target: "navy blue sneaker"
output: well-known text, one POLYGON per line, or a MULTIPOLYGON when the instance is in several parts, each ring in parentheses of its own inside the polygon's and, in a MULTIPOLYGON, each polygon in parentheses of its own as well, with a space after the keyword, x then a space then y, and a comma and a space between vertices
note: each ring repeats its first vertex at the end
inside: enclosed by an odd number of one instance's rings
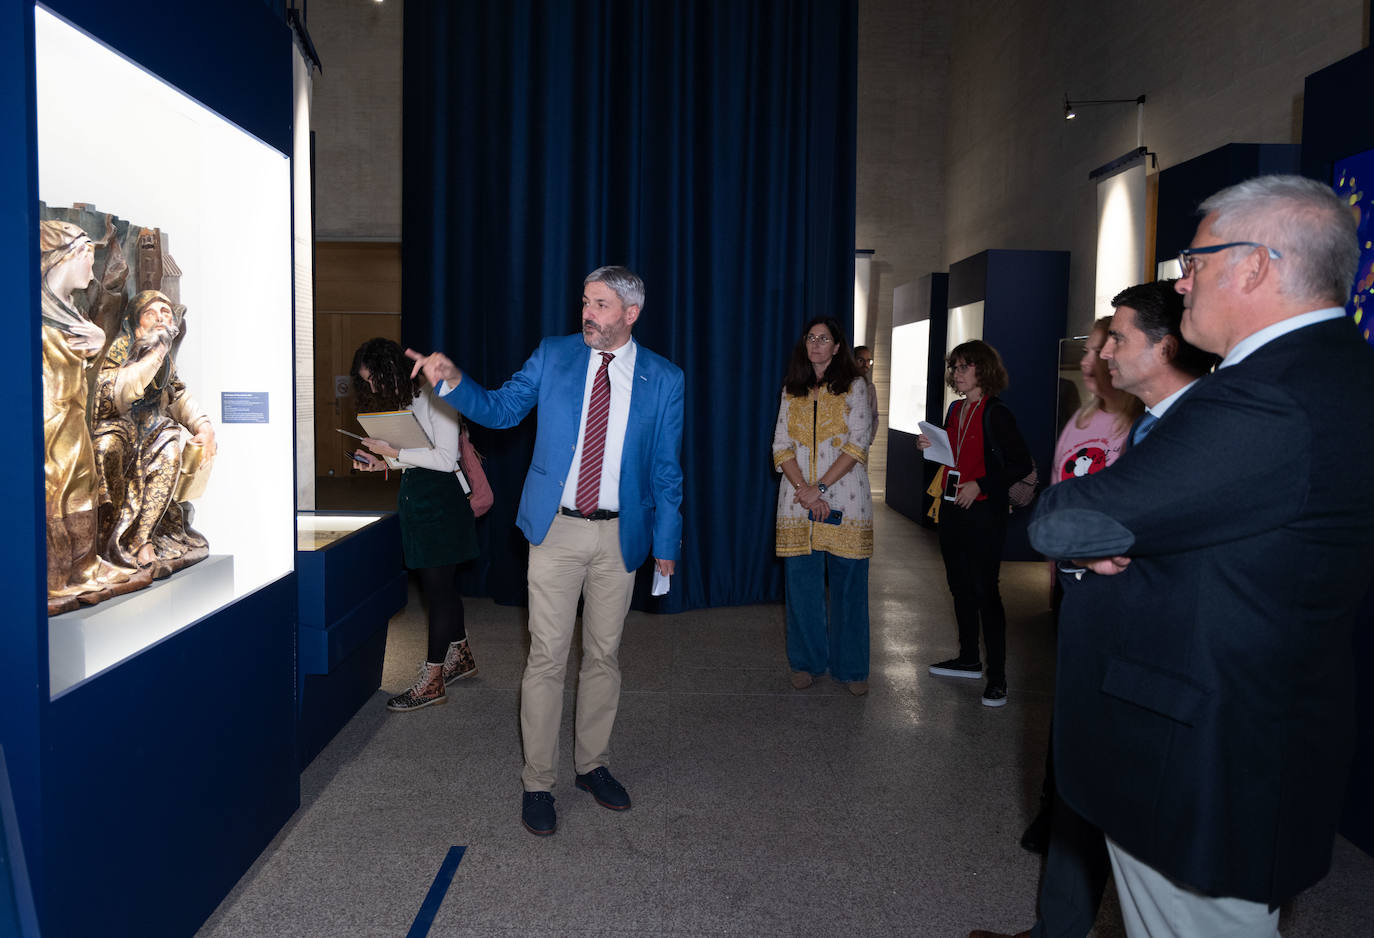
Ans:
POLYGON ((524 826, 529 832, 538 836, 546 836, 555 833, 557 823, 554 796, 548 791, 523 792, 521 817, 524 826))
POLYGON ((626 790, 610 773, 604 766, 595 769, 589 773, 576 775, 576 787, 592 794, 597 803, 606 808, 619 811, 629 809, 631 805, 630 798, 626 790))

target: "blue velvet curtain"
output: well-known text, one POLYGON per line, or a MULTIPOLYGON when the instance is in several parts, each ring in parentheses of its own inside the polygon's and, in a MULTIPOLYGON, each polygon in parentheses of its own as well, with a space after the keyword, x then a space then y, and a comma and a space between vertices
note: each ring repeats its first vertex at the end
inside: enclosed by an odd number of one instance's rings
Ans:
MULTIPOLYGON (((664 611, 775 600, 781 596, 781 568, 772 548, 777 477, 771 466, 770 445, 786 359, 807 318, 825 312, 852 321, 856 80, 856 0, 407 0, 404 45, 403 332, 409 345, 443 350, 479 382, 495 387, 520 367, 541 337, 577 331, 582 278, 600 264, 624 263, 645 279, 646 299, 634 337, 679 365, 686 375, 684 555, 668 598, 636 604, 664 611)), ((526 546, 512 522, 533 444, 534 414, 519 430, 473 432, 496 491, 497 504, 479 526, 485 552, 466 588, 512 603, 524 603, 526 546)))

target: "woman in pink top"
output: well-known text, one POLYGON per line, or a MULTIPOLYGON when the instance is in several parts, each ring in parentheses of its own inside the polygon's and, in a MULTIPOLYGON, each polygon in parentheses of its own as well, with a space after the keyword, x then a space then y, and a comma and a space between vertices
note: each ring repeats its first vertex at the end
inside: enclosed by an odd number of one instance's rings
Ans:
MULTIPOLYGON (((1099 355, 1107 339, 1112 317, 1108 316, 1095 321, 1085 345, 1080 365, 1084 383, 1091 396, 1064 428, 1056 446, 1050 484, 1095 473, 1114 462, 1126 446, 1131 426, 1144 410, 1143 403, 1132 394, 1114 388, 1107 364, 1099 355)), ((1039 811, 1022 836, 1021 843, 1024 848, 1043 854, 1048 850, 1055 785, 1053 775, 1052 746, 1047 754, 1045 779, 1043 784, 1039 811)), ((1052 606, 1057 614, 1061 592, 1051 564, 1052 606)))
POLYGON ((1084 383, 1091 396, 1064 428, 1058 439, 1050 484, 1094 473, 1113 463, 1121 452, 1132 424, 1143 411, 1143 404, 1135 396, 1113 387, 1107 365, 1099 354, 1106 341, 1112 317, 1102 317, 1095 322, 1086 343, 1080 366, 1084 383))

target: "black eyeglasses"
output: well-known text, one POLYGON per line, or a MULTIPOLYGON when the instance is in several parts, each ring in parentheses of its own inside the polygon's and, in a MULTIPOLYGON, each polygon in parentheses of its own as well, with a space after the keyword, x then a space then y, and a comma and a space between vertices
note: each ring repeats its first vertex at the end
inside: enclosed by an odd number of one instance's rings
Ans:
POLYGON ((1194 268, 1194 257, 1200 255, 1206 255, 1241 246, 1256 248, 1264 248, 1271 259, 1279 259, 1283 256, 1279 251, 1261 243, 1246 241, 1237 241, 1195 248, 1185 248, 1180 250, 1178 255, 1181 273, 1181 277, 1185 278, 1192 275, 1194 268))

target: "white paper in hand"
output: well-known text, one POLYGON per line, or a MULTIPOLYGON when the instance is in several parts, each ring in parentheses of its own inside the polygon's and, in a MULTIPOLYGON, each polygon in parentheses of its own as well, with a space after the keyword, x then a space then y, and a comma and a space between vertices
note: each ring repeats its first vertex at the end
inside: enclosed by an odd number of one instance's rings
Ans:
POLYGON ((919 426, 923 435, 931 442, 931 446, 923 450, 923 457, 927 460, 934 461, 952 467, 955 463, 953 454, 946 431, 938 426, 921 420, 919 426))
POLYGON ((655 565, 652 584, 651 595, 656 597, 664 595, 668 593, 670 586, 670 576, 662 574, 655 565))

